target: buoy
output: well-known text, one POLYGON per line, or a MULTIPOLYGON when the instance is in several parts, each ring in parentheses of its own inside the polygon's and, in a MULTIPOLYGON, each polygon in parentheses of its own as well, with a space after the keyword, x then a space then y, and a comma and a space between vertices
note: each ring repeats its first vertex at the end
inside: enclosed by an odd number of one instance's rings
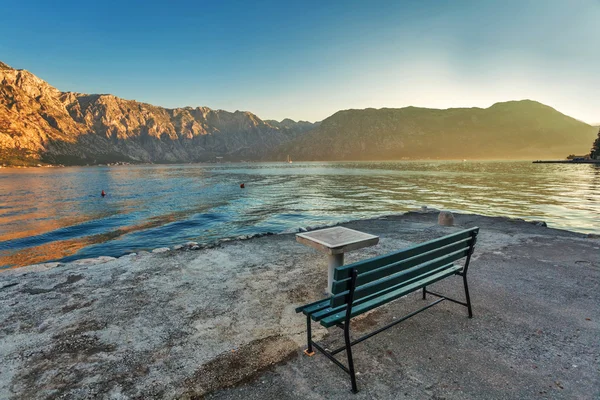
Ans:
POLYGON ((240 183, 240 188, 243 188, 241 189, 245 188, 245 184, 243 182, 241 185, 240 183))
POLYGON ((103 190, 102 189, 101 196, 103 197, 107 196, 106 195, 105 191, 103 190))

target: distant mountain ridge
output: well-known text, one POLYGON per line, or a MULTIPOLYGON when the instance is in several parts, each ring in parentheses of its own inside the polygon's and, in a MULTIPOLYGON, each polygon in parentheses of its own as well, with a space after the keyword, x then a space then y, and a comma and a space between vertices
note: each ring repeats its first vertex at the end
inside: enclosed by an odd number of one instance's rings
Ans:
POLYGON ((442 110, 412 107, 339 111, 321 122, 262 120, 251 112, 215 110, 205 107, 187 107, 170 109, 106 94, 88 94, 60 91, 28 71, 14 69, 0 61, 0 162, 15 165, 29 165, 44 162, 55 164, 94 164, 120 161, 164 163, 199 162, 221 160, 285 160, 288 154, 295 160, 384 160, 410 158, 544 158, 586 153, 595 136, 594 128, 540 103, 528 100, 498 103, 488 108, 461 108, 442 110))
POLYGON ((311 123, 311 122, 299 120, 297 122, 288 118, 286 118, 279 122, 275 120, 265 120, 265 122, 275 127, 282 129, 288 129, 292 131, 301 133, 306 132, 315 128, 319 126, 320 122, 311 123))
POLYGON ((587 151, 595 133, 594 127, 560 113, 553 108, 530 100, 497 103, 488 108, 456 108, 443 110, 412 107, 393 109, 389 108, 340 111, 322 121, 318 127, 284 145, 273 154, 274 158, 281 159, 287 154, 291 154, 295 160, 394 160, 406 158, 433 159, 489 159, 504 158, 515 159, 564 158, 569 154, 582 154, 587 151))
POLYGON ((213 161, 220 157, 226 160, 260 159, 275 148, 311 128, 312 124, 304 121, 297 123, 291 120, 265 122, 251 112, 215 110, 205 107, 189 107, 169 109, 135 101, 122 99, 109 94, 87 94, 71 92, 61 92, 27 71, 14 69, 0 62, 0 161, 15 164, 28 164, 40 162, 71 164, 93 164, 119 161, 167 163, 213 161))

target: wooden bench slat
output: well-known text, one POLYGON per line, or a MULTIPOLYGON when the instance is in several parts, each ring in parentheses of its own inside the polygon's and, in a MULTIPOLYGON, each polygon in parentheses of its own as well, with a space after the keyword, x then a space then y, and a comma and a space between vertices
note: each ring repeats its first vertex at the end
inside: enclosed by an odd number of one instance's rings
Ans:
MULTIPOLYGON (((388 293, 401 287, 406 286, 436 274, 454 266, 453 264, 447 264, 430 271, 426 274, 417 276, 406 280, 399 284, 381 291, 354 301, 352 306, 355 306, 370 300, 374 298, 388 293)), ((346 309, 346 304, 345 302, 335 307, 330 307, 324 308, 312 314, 311 317, 314 321, 319 321, 328 316, 344 310, 346 309)))
MULTIPOLYGON (((458 260, 467 256, 469 249, 466 248, 422 264, 376 281, 374 281, 362 286, 357 286, 354 293, 354 301, 379 292, 413 278, 421 276, 426 276, 428 272, 444 266, 452 266, 453 262, 458 260)), ((349 290, 336 295, 331 298, 331 306, 334 307, 347 303, 349 295, 349 290)))
POLYGON ((295 312, 298 313, 302 312, 305 308, 312 306, 313 306, 326 300, 328 299, 320 299, 320 300, 313 302, 300 306, 295 309, 295 312))
POLYGON ((393 253, 384 255, 367 260, 361 261, 336 268, 334 275, 334 280, 339 281, 350 277, 352 269, 356 269, 359 274, 376 269, 380 268, 386 265, 394 263, 453 243, 465 239, 471 238, 479 232, 478 226, 449 235, 416 245, 393 253))
POLYGON ((357 300, 373 294, 379 293, 384 290, 398 285, 409 280, 422 277, 425 278, 432 274, 431 271, 436 271, 450 268, 454 266, 453 262, 465 257, 467 250, 461 250, 451 254, 414 267, 413 268, 388 277, 356 288, 354 295, 354 299, 357 300))
POLYGON ((327 298, 300 308, 300 311, 297 309, 296 313, 301 311, 304 315, 310 315, 317 311, 330 306, 330 300, 331 299, 327 298))
MULTIPOLYGON (((358 275, 356 285, 358 287, 394 274, 404 270, 407 270, 416 266, 460 250, 468 250, 471 244, 472 238, 467 238, 440 248, 425 252, 403 260, 374 269, 358 275)), ((334 281, 332 287, 332 294, 338 294, 350 289, 350 279, 343 279, 345 280, 334 281)))
POLYGON ((328 306, 328 307, 320 310, 312 314, 311 315, 311 319, 314 321, 319 321, 324 318, 328 316, 344 310, 346 309, 346 305, 344 305, 333 308, 329 305, 328 306))
MULTIPOLYGON (((352 308, 351 317, 357 316, 405 295, 415 291, 454 274, 462 269, 462 266, 457 265, 453 267, 426 278, 417 281, 407 286, 405 286, 381 296, 378 296, 370 300, 356 306, 352 308)), ((345 319, 346 313, 344 306, 343 310, 327 317, 321 320, 320 323, 325 327, 330 327, 345 319)))

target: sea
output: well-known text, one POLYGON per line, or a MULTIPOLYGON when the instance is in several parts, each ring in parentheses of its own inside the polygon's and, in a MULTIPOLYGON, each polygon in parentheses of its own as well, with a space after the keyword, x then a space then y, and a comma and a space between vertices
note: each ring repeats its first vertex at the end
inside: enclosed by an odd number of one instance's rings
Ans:
POLYGON ((0 269, 14 268, 37 263, 103 256, 119 256, 133 252, 177 245, 190 241, 206 244, 247 235, 292 232, 304 227, 324 226, 340 222, 406 212, 424 206, 457 212, 545 221, 550 227, 600 235, 600 166, 585 164, 535 164, 519 161, 402 161, 398 162, 322 162, 99 166, 55 168, 0 169, 0 269))

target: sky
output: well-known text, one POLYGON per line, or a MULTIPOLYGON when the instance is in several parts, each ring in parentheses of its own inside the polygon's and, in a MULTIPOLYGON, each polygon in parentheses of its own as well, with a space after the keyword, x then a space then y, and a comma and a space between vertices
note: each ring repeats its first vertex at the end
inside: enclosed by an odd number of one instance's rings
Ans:
POLYGON ((0 0, 0 60, 15 68, 27 69, 62 91, 110 94, 166 107, 201 106, 229 110, 248 110, 265 119, 321 120, 341 109, 418 106, 436 108, 463 107, 487 107, 498 101, 532 99, 547 104, 568 115, 589 123, 600 123, 600 0, 513 0, 309 1, 112 1, 56 1, 0 0))

